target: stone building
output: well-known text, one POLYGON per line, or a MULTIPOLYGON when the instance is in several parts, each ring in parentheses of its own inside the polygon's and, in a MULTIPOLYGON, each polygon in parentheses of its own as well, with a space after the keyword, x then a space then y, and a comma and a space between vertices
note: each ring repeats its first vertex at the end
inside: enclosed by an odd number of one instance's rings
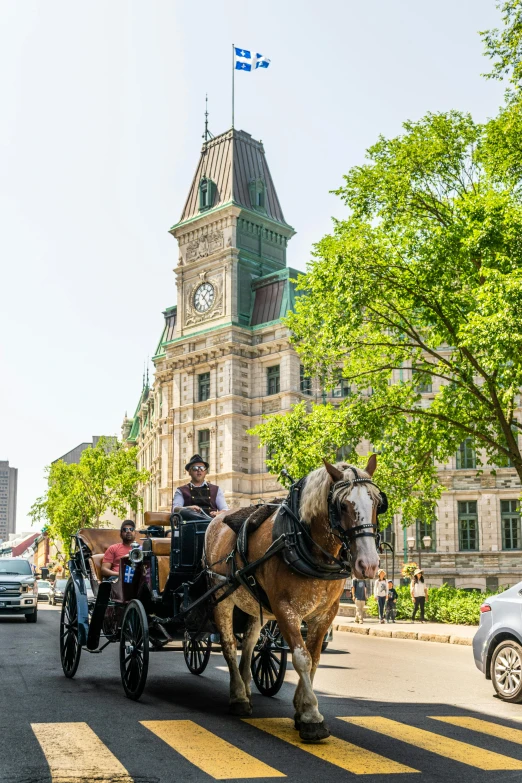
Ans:
POLYGON ((9 536, 15 533, 16 527, 17 493, 17 489, 18 469, 9 466, 9 461, 4 461, 0 460, 0 542, 8 540, 9 536))
MULTIPOLYGON (((209 480, 221 486, 230 507, 273 497, 281 487, 265 468, 266 452, 247 431, 261 421, 262 414, 284 412, 301 399, 327 399, 315 381, 305 377, 281 319, 294 304, 296 293, 292 280, 298 273, 287 266, 287 245, 295 231, 285 220, 262 144, 243 131, 231 130, 203 144, 199 161, 180 220, 169 231, 178 243, 178 262, 175 269, 177 305, 165 308, 161 335, 153 357, 155 369, 152 384, 145 380, 134 416, 123 420, 123 438, 139 447, 139 465, 150 470, 151 480, 143 489, 144 510, 169 510, 174 489, 188 479, 183 466, 196 451, 210 462, 209 480)), ((498 468, 495 476, 486 468, 479 476, 468 444, 464 443, 455 459, 440 468, 440 479, 446 488, 431 526, 403 529, 398 518, 385 534, 385 540, 394 543, 396 577, 405 557, 418 561, 422 540, 429 533, 430 549, 420 552, 428 583, 483 588, 512 584, 522 578, 522 540, 518 502, 520 486, 513 468, 498 468)), ((351 393, 346 380, 327 396, 334 401, 351 393)), ((429 404, 432 388, 423 389, 424 404, 429 404)))

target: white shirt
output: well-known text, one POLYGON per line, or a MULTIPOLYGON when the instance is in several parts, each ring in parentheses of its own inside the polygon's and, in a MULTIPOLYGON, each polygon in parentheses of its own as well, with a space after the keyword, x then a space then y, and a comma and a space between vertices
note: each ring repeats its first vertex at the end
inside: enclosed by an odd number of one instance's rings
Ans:
MULTIPOLYGON (((225 500, 222 490, 218 487, 216 498, 216 506, 219 512, 220 511, 228 509, 228 506, 225 500)), ((172 509, 177 506, 184 507, 184 499, 180 489, 176 489, 176 490, 174 495, 172 509)), ((200 486, 208 486, 207 480, 200 486)), ((191 482, 189 482, 189 486, 196 486, 191 482)))
POLYGON ((374 589, 374 593, 375 597, 387 597, 388 593, 388 584, 386 580, 376 580, 374 589))
POLYGON ((419 581, 415 583, 414 582, 412 591, 414 597, 421 597, 425 596, 425 594, 426 586, 424 582, 419 581))

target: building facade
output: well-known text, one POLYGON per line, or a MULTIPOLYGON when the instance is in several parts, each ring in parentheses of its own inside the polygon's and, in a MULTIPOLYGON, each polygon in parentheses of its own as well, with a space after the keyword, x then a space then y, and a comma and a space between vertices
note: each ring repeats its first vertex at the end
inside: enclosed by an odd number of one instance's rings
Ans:
POLYGON ((9 466, 9 461, 4 461, 0 460, 0 542, 8 539, 10 535, 14 534, 16 529, 17 489, 18 469, 9 466))
MULTIPOLYGON (((144 510, 170 510, 174 489, 188 480, 183 466, 196 451, 210 463, 209 480, 220 485, 231 508, 271 498, 282 489, 265 467, 266 452, 248 432, 268 413, 284 413, 301 399, 339 401, 351 392, 345 380, 327 395, 313 379, 306 378, 281 320, 293 306, 297 295, 292 282, 298 273, 287 266, 287 244, 295 232, 284 217, 262 144, 245 132, 232 130, 205 142, 180 220, 169 230, 179 246, 175 276, 177 304, 164 310, 162 333, 153 357, 155 371, 151 384, 146 379, 133 417, 125 417, 121 434, 128 443, 138 447, 139 466, 150 470, 151 480, 142 488, 143 506, 137 521, 141 522, 144 510)), ((514 468, 476 469, 477 459, 465 442, 453 460, 438 470, 445 489, 431 526, 403 529, 398 516, 383 537, 394 547, 394 570, 397 578, 404 560, 420 558, 429 584, 485 589, 514 583, 522 577, 522 540, 519 504, 520 484, 514 468), (429 550, 422 546, 429 535, 429 550)), ((424 404, 428 405, 434 389, 423 388, 424 404)))

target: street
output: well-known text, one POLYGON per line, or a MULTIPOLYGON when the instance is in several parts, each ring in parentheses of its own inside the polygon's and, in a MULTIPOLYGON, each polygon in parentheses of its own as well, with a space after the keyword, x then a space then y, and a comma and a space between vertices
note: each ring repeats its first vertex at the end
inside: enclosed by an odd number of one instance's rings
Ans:
POLYGON ((227 714, 228 676, 222 654, 214 653, 205 674, 197 678, 188 672, 181 653, 151 655, 148 684, 138 704, 123 697, 116 645, 111 645, 100 656, 83 653, 75 680, 64 679, 58 655, 59 608, 41 606, 38 624, 29 626, 22 618, 0 618, 1 680, 0 780, 4 783, 65 783, 69 781, 134 781, 140 783, 283 777, 293 780, 340 781, 353 774, 365 774, 368 782, 383 780, 383 774, 422 775, 422 780, 508 781, 520 780, 522 765, 522 706, 505 704, 493 697, 493 690, 475 668, 470 647, 336 633, 316 675, 316 692, 333 738, 318 745, 302 745, 291 725, 294 675, 290 665, 285 684, 276 698, 268 699, 254 692, 254 711, 250 722, 233 718, 227 714))

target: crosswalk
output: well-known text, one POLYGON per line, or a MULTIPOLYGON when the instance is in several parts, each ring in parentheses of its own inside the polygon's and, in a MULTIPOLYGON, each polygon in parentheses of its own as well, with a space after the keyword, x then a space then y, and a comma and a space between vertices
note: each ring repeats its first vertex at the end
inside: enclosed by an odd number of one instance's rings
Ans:
MULTIPOLYGON (((332 736, 321 744, 302 743, 289 718, 250 718, 234 724, 234 742, 225 739, 226 730, 214 732, 192 720, 147 720, 137 723, 135 730, 142 733, 142 748, 147 748, 147 738, 152 734, 159 740, 163 759, 171 752, 168 763, 175 769, 184 762, 192 780, 196 777, 198 769, 208 777, 217 780, 237 780, 259 778, 301 777, 310 757, 324 766, 324 776, 335 766, 352 775, 398 775, 415 773, 429 775, 435 756, 464 767, 453 767, 453 774, 465 778, 465 767, 488 772, 522 770, 522 730, 473 716, 428 716, 421 723, 431 729, 422 728, 417 721, 405 722, 379 716, 340 716, 329 721, 332 736), (375 736, 383 735, 387 739, 375 742, 375 736), (496 747, 495 751, 487 748, 488 741, 496 747), (404 763, 410 756, 415 759, 413 763, 404 763), (385 746, 386 756, 379 752, 385 746)), ((52 783, 130 783, 143 778, 144 770, 136 776, 136 753, 126 766, 86 722, 63 723, 32 723, 32 730, 47 762, 52 783), (133 766, 134 775, 127 767, 133 766)))

